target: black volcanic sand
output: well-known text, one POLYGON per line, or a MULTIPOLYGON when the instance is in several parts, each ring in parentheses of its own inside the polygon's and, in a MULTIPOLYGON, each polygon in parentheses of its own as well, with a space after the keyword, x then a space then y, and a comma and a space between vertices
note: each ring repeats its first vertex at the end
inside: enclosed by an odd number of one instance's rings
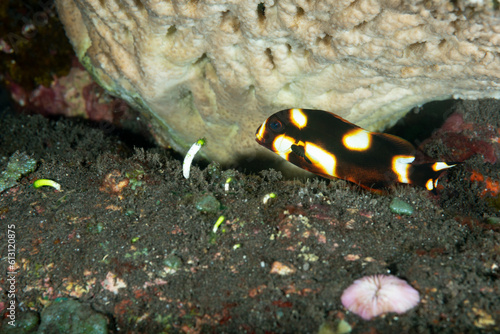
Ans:
MULTIPOLYGON (((500 224, 493 217, 499 217, 500 199, 483 193, 487 182, 471 181, 472 170, 497 182, 500 174, 499 164, 486 163, 482 154, 477 154, 447 173, 440 181, 444 188, 435 196, 422 189, 409 186, 397 186, 385 195, 370 193, 345 182, 314 178, 307 180, 284 180, 278 171, 268 170, 252 174, 223 169, 214 163, 201 170, 195 165, 188 180, 183 179, 180 160, 169 151, 156 147, 136 129, 120 131, 79 120, 52 120, 3 112, 0 144, 1 170, 5 168, 8 157, 19 149, 39 161, 36 171, 22 178, 17 186, 0 194, 1 272, 6 273, 6 225, 15 223, 18 271, 17 290, 18 312, 33 310, 38 312, 60 298, 75 299, 107 317, 111 332, 149 333, 170 332, 205 333, 311 333, 335 327, 342 319, 352 326, 352 333, 467 333, 500 331, 500 224), (342 293, 355 279, 372 274, 391 274, 404 279, 420 292, 421 304, 402 315, 391 314, 367 322, 345 309, 339 300, 342 293), (416 209, 411 216, 399 215, 390 211, 389 204, 396 196, 416 209), (49 178, 61 183, 62 192, 47 187, 34 189, 32 183, 39 178, 49 178), (270 270, 280 262, 293 272, 283 276, 270 270), (226 219, 214 234, 214 224, 222 214, 226 219), (270 192, 278 195, 264 204, 263 197, 270 192), (227 192, 224 186, 228 176, 232 178, 227 192)), ((489 127, 498 133, 500 104, 496 101, 456 102, 452 107, 479 128, 489 127)), ((429 154, 453 157, 453 152, 438 139, 427 141, 424 150, 429 154)), ((3 287, 1 302, 7 302, 5 274, 0 280, 3 287)), ((498 156, 498 143, 490 138, 489 142, 498 156)))

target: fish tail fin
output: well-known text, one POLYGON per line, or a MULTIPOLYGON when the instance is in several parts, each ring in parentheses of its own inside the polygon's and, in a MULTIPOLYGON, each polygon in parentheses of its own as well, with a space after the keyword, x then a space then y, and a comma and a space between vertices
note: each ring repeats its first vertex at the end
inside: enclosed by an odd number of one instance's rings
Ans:
POLYGON ((435 162, 431 163, 428 163, 413 165, 410 166, 409 175, 410 183, 423 187, 432 192, 436 194, 436 189, 438 184, 438 180, 445 170, 453 167, 460 163, 458 162, 435 162))

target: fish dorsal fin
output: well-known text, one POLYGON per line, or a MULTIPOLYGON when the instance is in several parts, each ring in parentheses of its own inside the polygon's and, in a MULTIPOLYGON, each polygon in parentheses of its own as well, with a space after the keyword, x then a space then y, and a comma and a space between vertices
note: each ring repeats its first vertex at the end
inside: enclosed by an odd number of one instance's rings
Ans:
POLYGON ((415 155, 415 147, 409 142, 399 137, 390 134, 382 133, 373 133, 372 131, 372 135, 377 137, 387 143, 387 145, 391 147, 391 153, 395 155, 415 155))

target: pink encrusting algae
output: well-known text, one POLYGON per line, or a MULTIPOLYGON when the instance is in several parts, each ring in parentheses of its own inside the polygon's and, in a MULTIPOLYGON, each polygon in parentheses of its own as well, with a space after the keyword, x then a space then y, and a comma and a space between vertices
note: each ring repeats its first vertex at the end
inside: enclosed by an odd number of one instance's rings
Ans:
POLYGON ((380 315, 392 312, 400 314, 404 313, 417 305, 420 301, 419 292, 403 280, 391 275, 375 275, 373 276, 366 276, 357 280, 342 293, 341 301, 345 308, 366 320, 369 320, 380 315))

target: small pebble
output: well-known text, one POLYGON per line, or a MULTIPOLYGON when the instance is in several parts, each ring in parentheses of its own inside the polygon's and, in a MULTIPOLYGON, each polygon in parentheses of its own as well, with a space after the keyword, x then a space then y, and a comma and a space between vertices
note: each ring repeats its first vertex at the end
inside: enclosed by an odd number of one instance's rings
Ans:
POLYGON ((394 198, 390 204, 390 208, 391 212, 401 215, 411 215, 414 211, 414 207, 409 204, 398 198, 394 198))
POLYGON ((15 186, 17 183, 16 181, 21 178, 21 176, 33 172, 36 167, 37 161, 31 158, 25 153, 15 152, 9 159, 6 169, 0 173, 0 192, 15 186))
POLYGON ((173 254, 169 254, 171 255, 167 255, 164 260, 164 265, 170 268, 174 269, 178 269, 182 264, 182 259, 177 256, 173 254))
POLYGON ((283 276, 289 275, 295 273, 296 271, 296 269, 291 265, 286 265, 278 261, 276 261, 271 265, 271 269, 270 273, 273 274, 277 274, 283 276))
POLYGON ((3 322, 0 326, 4 330, 0 330, 1 333, 10 334, 21 334, 35 333, 39 325, 40 319, 39 314, 33 311, 28 311, 24 312, 20 312, 15 314, 15 319, 14 323, 6 314, 6 318, 4 318, 3 322), (10 326, 13 322, 14 326, 10 326))
POLYGON ((220 208, 220 202, 211 194, 207 194, 205 195, 204 195, 197 201, 195 205, 197 210, 198 210, 204 213, 217 213, 220 208))
POLYGON ((488 217, 486 220, 488 224, 496 225, 500 225, 500 218, 498 217, 488 217))
POLYGON ((108 333, 107 320, 104 315, 93 310, 88 303, 81 303, 76 300, 64 300, 60 301, 56 301, 47 306, 42 310, 41 317, 41 323, 36 334, 60 333, 77 334, 85 333, 88 334, 104 334, 108 333))

